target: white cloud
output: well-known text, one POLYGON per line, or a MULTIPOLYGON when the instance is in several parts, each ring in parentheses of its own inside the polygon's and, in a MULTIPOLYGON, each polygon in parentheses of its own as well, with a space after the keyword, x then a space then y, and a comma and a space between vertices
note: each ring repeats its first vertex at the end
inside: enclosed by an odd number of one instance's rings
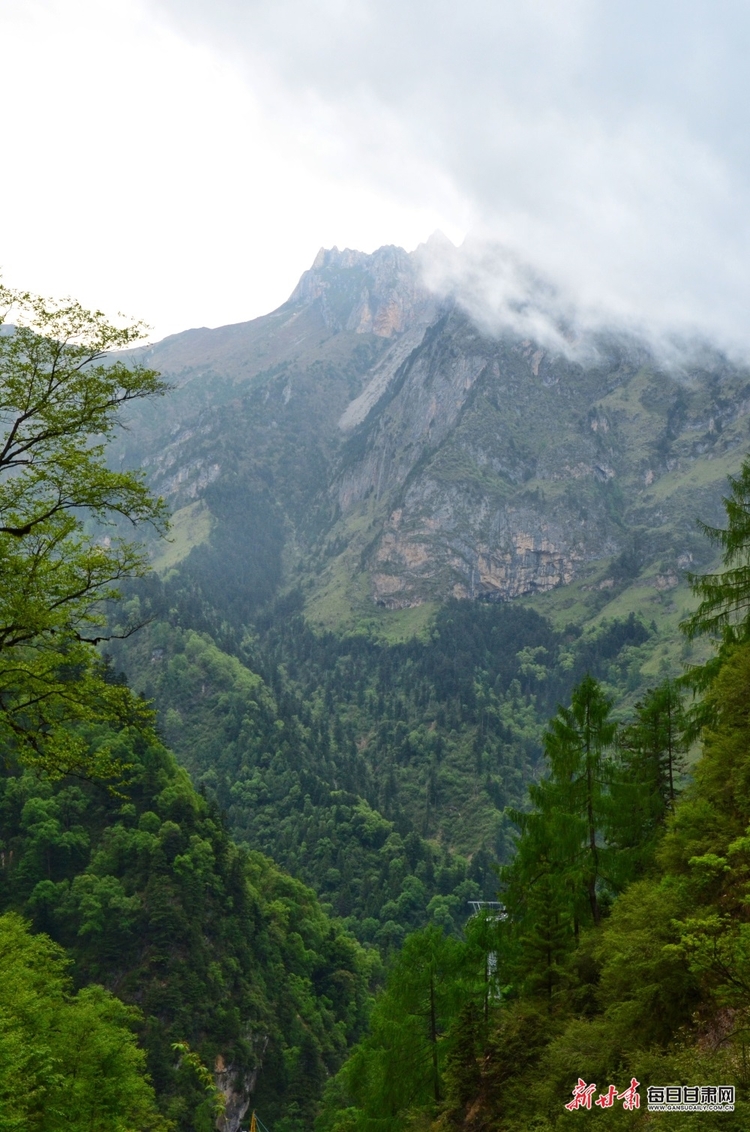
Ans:
MULTIPOLYGON (((281 302, 321 245, 372 247, 390 242, 413 246, 439 226, 455 241, 468 229, 491 246, 503 245, 503 262, 528 264, 531 275, 547 278, 565 307, 594 322, 612 318, 662 334, 666 328, 706 333, 745 349, 750 345, 750 133, 748 129, 750 12, 744 0, 453 0, 8 0, 0 10, 4 65, 0 77, 4 106, 1 263, 7 282, 61 293, 144 316, 161 332, 248 318, 281 302)), ((479 270, 495 253, 471 253, 471 292, 488 307, 508 294, 513 271, 497 280, 479 270)))
POLYGON ((326 137, 328 166, 342 175, 364 172, 369 183, 406 201, 430 200, 459 227, 468 224, 547 277, 590 318, 610 317, 662 331, 666 326, 714 334, 723 341, 750 345, 750 167, 748 149, 750 10, 741 0, 462 0, 252 0, 153 0, 189 34, 209 40, 244 65, 248 83, 262 70, 259 97, 270 94, 279 120, 291 118, 326 137))
POLYGON ((6 283, 52 294, 73 294, 90 304, 143 317, 162 335, 190 326, 238 321, 260 314, 283 302, 322 244, 349 243, 371 249, 385 242, 415 242, 443 220, 439 212, 419 202, 405 203, 352 177, 337 177, 327 168, 325 130, 279 124, 231 60, 210 44, 192 41, 137 0, 7 0, 0 11, 0 39, 4 45, 0 89, 5 108, 2 143, 0 266, 6 283))

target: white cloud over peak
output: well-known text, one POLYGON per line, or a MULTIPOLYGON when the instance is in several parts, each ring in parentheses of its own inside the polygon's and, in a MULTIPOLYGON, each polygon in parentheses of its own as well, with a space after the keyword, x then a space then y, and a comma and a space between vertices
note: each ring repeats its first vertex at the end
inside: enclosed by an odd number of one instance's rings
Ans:
POLYGON ((282 301, 320 246, 416 245, 439 226, 455 241, 472 231, 461 283, 486 310, 522 295, 527 278, 543 278, 561 305, 593 323, 612 320, 658 333, 702 333, 745 352, 750 349, 750 223, 750 9, 745 0, 433 0, 7 0, 0 10, 4 59, 0 82, 6 112, 0 202, 8 221, 0 238, 0 262, 7 282, 55 292, 73 292, 88 302, 145 316, 161 332, 252 317, 282 301), (495 278, 498 245, 507 268, 495 278))

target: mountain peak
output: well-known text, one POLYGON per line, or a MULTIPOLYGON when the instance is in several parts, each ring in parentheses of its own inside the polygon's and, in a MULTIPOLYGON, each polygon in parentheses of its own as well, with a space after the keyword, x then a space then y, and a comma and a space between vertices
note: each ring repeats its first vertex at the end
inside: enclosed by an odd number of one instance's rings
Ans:
POLYGON ((402 248, 394 245, 386 245, 369 254, 352 249, 320 248, 310 269, 304 272, 288 301, 291 306, 318 303, 327 326, 336 331, 345 330, 356 333, 372 333, 381 337, 390 337, 404 330, 433 306, 432 296, 422 282, 419 268, 413 257, 402 248))
POLYGON ((456 251, 456 246, 440 229, 436 229, 428 238, 424 243, 419 245, 417 251, 423 247, 432 251, 456 251))

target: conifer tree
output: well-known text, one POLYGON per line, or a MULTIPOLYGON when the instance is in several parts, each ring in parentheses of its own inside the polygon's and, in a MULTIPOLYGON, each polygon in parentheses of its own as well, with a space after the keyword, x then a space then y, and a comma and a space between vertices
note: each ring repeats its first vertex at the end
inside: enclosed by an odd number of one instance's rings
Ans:
POLYGON ((683 622, 682 627, 689 639, 707 633, 723 638, 727 642, 747 638, 750 625, 750 459, 745 459, 738 477, 729 477, 730 494, 723 499, 728 522, 724 528, 699 522, 700 529, 715 545, 721 548, 723 568, 721 572, 690 576, 693 591, 700 599, 700 604, 693 614, 683 622))
POLYGON ((476 947, 468 949, 433 925, 408 937, 390 969, 387 985, 374 1006, 369 1034, 357 1047, 341 1073, 336 1087, 350 1100, 351 1127, 359 1132, 373 1132, 399 1126, 408 1112, 435 1113, 445 1098, 443 1074, 446 1055, 459 1031, 455 1028, 462 1005, 471 998, 480 1010, 478 989, 484 990, 484 963, 478 964, 476 947))
POLYGON ((668 812, 673 812, 679 788, 679 777, 685 766, 687 721, 681 695, 674 681, 666 680, 656 688, 649 690, 643 700, 636 705, 636 718, 633 724, 623 730, 620 747, 622 761, 632 781, 648 796, 652 822, 663 823, 668 812))
MULTIPOLYGON (((555 836, 560 830, 559 816, 546 807, 526 813, 513 812, 512 816, 521 829, 513 862, 501 870, 502 896, 508 918, 501 951, 501 962, 510 982, 523 986, 532 994, 546 998, 548 1009, 552 1008, 564 962, 574 944, 578 925, 585 908, 581 906, 581 891, 570 867, 576 846, 566 845, 555 836)), ((545 793, 543 784, 535 788, 537 800, 545 793)))
POLYGON ((674 681, 668 680, 650 690, 636 706, 636 718, 618 732, 610 786, 610 819, 607 829, 608 842, 612 850, 610 879, 619 893, 627 884, 653 867, 656 849, 663 833, 668 815, 673 812, 679 793, 687 748, 688 722, 679 689, 674 681))
POLYGON ((586 893, 593 923, 598 924, 601 917, 599 886, 607 871, 608 853, 602 837, 609 818, 608 793, 612 769, 606 757, 615 737, 616 725, 610 719, 611 703, 605 696, 598 681, 587 675, 573 691, 570 709, 560 706, 545 735, 544 746, 550 769, 550 777, 531 793, 532 800, 538 802, 560 840, 566 857, 565 868, 586 893))
POLYGON ((565 963, 576 943, 581 925, 601 922, 601 894, 616 888, 617 869, 612 844, 613 811, 611 790, 615 766, 610 754, 617 727, 610 719, 611 705, 597 681, 588 676, 573 690, 570 708, 560 706, 544 737, 549 775, 529 787, 531 812, 508 811, 520 830, 513 861, 501 870, 502 896, 508 915, 503 959, 513 973, 513 981, 532 997, 545 999, 548 1011, 554 1009, 563 980, 565 963))
POLYGON ((486 1038, 486 1025, 476 1001, 469 999, 463 1006, 453 1028, 451 1049, 445 1073, 446 1109, 456 1121, 460 1121, 466 1109, 475 1101, 481 1090, 481 1067, 480 1060, 486 1038))

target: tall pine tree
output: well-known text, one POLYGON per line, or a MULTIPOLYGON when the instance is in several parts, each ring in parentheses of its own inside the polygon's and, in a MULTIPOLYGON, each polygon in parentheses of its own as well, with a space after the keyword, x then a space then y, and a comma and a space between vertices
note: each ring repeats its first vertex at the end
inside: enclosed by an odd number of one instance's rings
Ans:
POLYGON ((530 794, 547 818, 552 832, 557 835, 565 857, 564 865, 574 890, 585 890, 592 920, 597 925, 601 918, 600 888, 608 879, 609 852, 603 838, 611 813, 608 803, 611 778, 611 762, 608 755, 616 734, 616 724, 610 719, 611 703, 604 694, 598 681, 588 675, 573 691, 570 708, 560 707, 551 721, 544 738, 545 752, 550 769, 549 777, 530 794))

